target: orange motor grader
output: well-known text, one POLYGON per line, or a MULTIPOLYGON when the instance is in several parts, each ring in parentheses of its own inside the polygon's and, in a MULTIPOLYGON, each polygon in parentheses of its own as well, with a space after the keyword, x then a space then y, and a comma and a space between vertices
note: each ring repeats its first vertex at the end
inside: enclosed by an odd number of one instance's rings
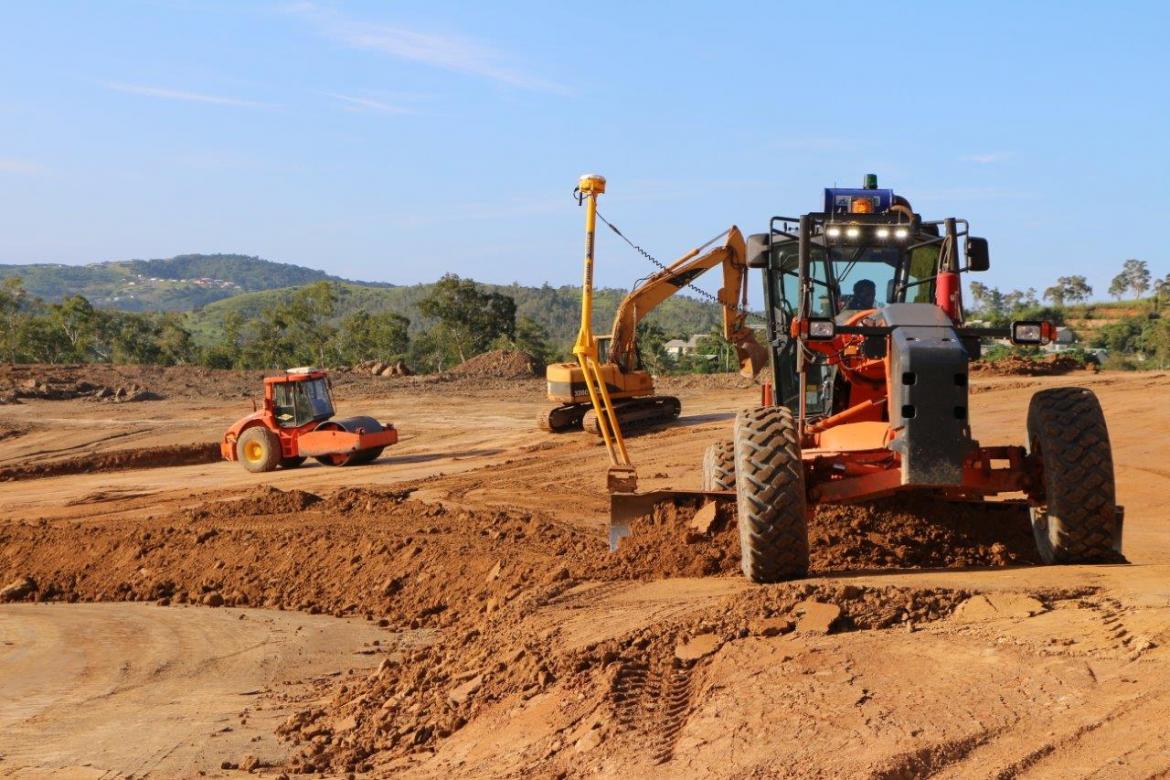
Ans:
POLYGON ((629 533, 628 522, 660 501, 678 496, 735 498, 743 573, 755 582, 770 582, 806 576, 809 565, 808 516, 816 504, 861 502, 900 493, 928 494, 950 501, 981 502, 988 498, 1021 495, 1028 505, 1039 556, 1047 563, 1082 563, 1117 559, 1121 548, 1123 513, 1116 501, 1111 449, 1105 419, 1096 397, 1088 388, 1060 387, 1038 391, 1029 403, 1025 443, 988 446, 972 438, 969 414, 969 363, 980 356, 982 338, 1003 338, 1017 344, 1041 345, 1053 337, 1053 326, 1041 321, 1018 321, 1005 328, 982 328, 965 325, 959 274, 989 269, 987 241, 969 235, 966 220, 923 221, 905 199, 879 188, 871 175, 862 189, 826 189, 824 210, 795 218, 773 217, 769 232, 748 237, 748 264, 762 270, 773 374, 759 406, 738 412, 732 438, 712 444, 704 454, 702 491, 623 492, 620 486, 611 494, 611 546, 629 533))
POLYGON ((310 456, 325 465, 342 466, 369 463, 378 458, 386 447, 397 442, 399 434, 392 424, 383 424, 366 415, 333 420, 335 414, 330 380, 326 371, 307 367, 288 369, 284 374, 265 378, 263 406, 235 423, 225 432, 219 448, 224 459, 239 462, 249 471, 258 473, 299 467, 310 456))

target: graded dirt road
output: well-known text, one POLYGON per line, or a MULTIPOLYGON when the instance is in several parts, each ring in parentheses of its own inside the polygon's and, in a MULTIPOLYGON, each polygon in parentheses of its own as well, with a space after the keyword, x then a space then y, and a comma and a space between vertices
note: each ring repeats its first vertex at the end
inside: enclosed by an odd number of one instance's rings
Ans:
MULTIPOLYGON (((188 651, 221 655, 246 639, 199 622, 260 606, 257 616, 327 613, 384 622, 376 652, 336 679, 293 665, 256 683, 268 721, 261 744, 295 753, 268 774, 307 770, 387 776, 908 777, 1162 777, 1170 774, 1170 457, 1170 412, 1155 402, 1168 386, 1165 374, 1083 374, 1072 376, 983 378, 973 381, 973 432, 986 444, 1022 442, 1028 397, 1041 387, 1078 383, 1098 392, 1111 430, 1120 502, 1126 506, 1125 566, 1035 567, 1025 515, 1001 512, 977 518, 948 505, 899 505, 820 512, 813 526, 813 576, 803 582, 758 588, 739 579, 734 520, 725 506, 712 532, 700 539, 684 530, 690 507, 655 513, 614 556, 605 552, 604 450, 583 434, 555 436, 534 431, 541 382, 378 380, 338 383, 340 412, 364 412, 398 424, 403 440, 372 466, 347 470, 315 466, 258 476, 225 462, 0 481, 0 586, 26 576, 35 582, 27 600, 224 602, 234 608, 13 605, 0 614, 0 634, 15 610, 43 609, 36 633, 67 635, 78 653, 96 653, 83 609, 127 609, 188 651), (267 681, 277 679, 308 683, 308 692, 288 697, 267 681), (427 643, 403 643, 401 631, 426 633, 427 643)), ((118 451, 205 443, 251 405, 213 376, 163 401, 102 406, 75 399, 0 407, 0 476, 5 469, 118 451)), ((681 425, 630 439, 643 487, 696 488, 702 448, 729 433, 734 409, 754 402, 755 390, 724 378, 683 380, 668 389, 685 403, 681 425)), ((56 680, 20 673, 0 654, 0 694, 20 676, 20 699, 42 701, 46 709, 31 731, 0 733, 0 773, 42 736, 69 732, 69 759, 104 756, 99 729, 140 729, 141 722, 70 696, 60 681, 80 674, 63 658, 56 680)), ((150 768, 151 750, 125 750, 105 765, 116 773, 161 776, 221 773, 216 746, 193 733, 169 770, 150 768)), ((144 691, 135 706, 166 719, 202 705, 144 691)), ((318 619, 343 634, 351 624, 321 615, 318 619)))
POLYGON ((218 769, 224 760, 233 764, 249 753, 268 766, 285 760, 289 751, 272 736, 281 719, 263 706, 259 694, 291 677, 299 680, 372 664, 365 656, 355 655, 385 635, 366 623, 263 610, 159 609, 143 604, 16 604, 0 606, 0 777, 24 778, 59 775, 98 778, 125 776, 185 776, 196 766, 218 769))

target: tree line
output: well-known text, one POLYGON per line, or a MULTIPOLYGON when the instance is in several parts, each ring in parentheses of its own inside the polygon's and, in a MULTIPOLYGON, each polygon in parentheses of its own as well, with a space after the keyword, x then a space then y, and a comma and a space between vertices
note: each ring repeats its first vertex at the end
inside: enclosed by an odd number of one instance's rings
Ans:
POLYGON ((389 361, 403 360, 423 371, 440 371, 494 347, 524 349, 542 363, 556 356, 541 325, 528 317, 516 317, 516 304, 510 296, 484 290, 471 280, 451 275, 444 276, 419 304, 419 310, 437 324, 411 339, 408 318, 392 312, 352 311, 338 319, 336 286, 328 281, 318 281, 295 290, 287 299, 274 302, 250 318, 233 309, 226 312, 215 340, 209 345, 198 345, 187 326, 186 315, 173 312, 129 312, 98 308, 79 293, 50 304, 26 292, 19 276, 0 280, 0 358, 9 362, 66 363, 94 362, 172 365, 199 364, 214 368, 256 369, 308 364, 327 366, 350 365, 369 359, 389 361))
MULTIPOLYGON (((1162 310, 1170 293, 1170 274, 1160 278, 1154 277, 1145 261, 1130 258, 1124 261, 1121 270, 1111 281, 1108 294, 1119 301, 1127 299, 1135 301, 1136 307, 1125 315, 1094 329, 1091 337, 1080 346, 1107 351, 1105 366, 1112 368, 1131 368, 1151 364, 1164 368, 1170 365, 1170 319, 1166 319, 1162 310), (1151 290, 1154 294, 1152 300, 1145 297, 1151 290)), ((1034 288, 1004 291, 976 282, 970 282, 972 314, 994 325, 1005 325, 1011 321, 1043 319, 1062 325, 1067 319, 1094 320, 1111 310, 1101 311, 1089 301, 1094 291, 1083 275, 1061 276, 1039 296, 1034 288)))
MULTIPOLYGON (((27 293, 19 276, 0 279, 0 359, 12 362, 84 362, 198 364, 218 368, 261 369, 303 364, 350 365, 366 360, 405 361, 418 372, 438 372, 492 348, 523 348, 541 363, 570 357, 568 344, 553 344, 546 327, 532 317, 517 314, 517 299, 501 290, 448 274, 428 289, 416 307, 426 326, 412 330, 410 319, 397 313, 339 306, 339 285, 326 279, 300 287, 247 317, 235 308, 226 310, 208 338, 200 342, 193 336, 188 315, 172 312, 129 312, 99 308, 78 293, 52 304, 27 293)), ((644 365, 655 373, 723 371, 732 362, 730 349, 713 322, 683 333, 683 326, 669 328, 649 320, 639 325, 639 347, 644 365), (696 354, 674 357, 665 352, 665 342, 706 330, 696 354)), ((973 314, 997 325, 1016 319, 1047 319, 1061 324, 1067 306, 1085 303, 1094 293, 1084 276, 1063 276, 1039 295, 1035 289, 1002 291, 975 281, 970 284, 973 314)), ((1170 334, 1164 321, 1143 315, 1099 328, 1099 345, 1118 352, 1170 358, 1170 334)), ((1110 295, 1140 298, 1152 289, 1158 301, 1170 293, 1170 275, 1155 280, 1145 262, 1129 258, 1110 285, 1110 295)), ((569 316, 566 307, 552 304, 564 297, 547 285, 537 291, 560 318, 569 316)))

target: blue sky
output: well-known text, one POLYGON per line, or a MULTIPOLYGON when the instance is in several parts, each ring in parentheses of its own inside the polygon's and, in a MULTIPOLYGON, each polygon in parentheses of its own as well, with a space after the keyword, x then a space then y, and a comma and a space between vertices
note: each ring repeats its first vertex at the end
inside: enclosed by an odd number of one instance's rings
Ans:
MULTIPOLYGON (((86 262, 198 252, 238 252, 321 268, 347 277, 403 283, 430 281, 447 270, 484 281, 564 284, 579 281, 581 214, 569 195, 579 173, 598 171, 610 180, 601 210, 648 250, 668 260, 735 222, 747 233, 766 229, 768 216, 816 210, 824 185, 854 185, 872 170, 929 218, 962 216, 991 241, 993 269, 982 281, 1005 288, 1047 286, 1058 274, 1085 273, 1100 296, 1125 257, 1145 258, 1159 277, 1170 271, 1163 228, 1170 205, 1170 58, 1163 38, 1170 14, 1165 3, 653 3, 225 2, 6 2, 0 19, 0 262, 86 262)), ((599 283, 626 286, 649 266, 606 234, 598 246, 599 283)))

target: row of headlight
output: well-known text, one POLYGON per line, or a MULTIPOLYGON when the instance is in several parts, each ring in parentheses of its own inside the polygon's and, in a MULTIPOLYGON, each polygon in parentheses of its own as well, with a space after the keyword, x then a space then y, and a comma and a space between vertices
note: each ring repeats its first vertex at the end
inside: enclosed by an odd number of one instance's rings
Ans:
MULTIPOLYGON (((881 240, 888 240, 892 238, 896 240, 905 240, 911 235, 908 227, 898 227, 878 226, 873 228, 867 227, 866 229, 872 237, 881 240)), ((857 240, 861 238, 863 231, 862 227, 856 225, 844 226, 831 225, 825 228, 825 234, 828 238, 835 239, 844 238, 857 240)))

